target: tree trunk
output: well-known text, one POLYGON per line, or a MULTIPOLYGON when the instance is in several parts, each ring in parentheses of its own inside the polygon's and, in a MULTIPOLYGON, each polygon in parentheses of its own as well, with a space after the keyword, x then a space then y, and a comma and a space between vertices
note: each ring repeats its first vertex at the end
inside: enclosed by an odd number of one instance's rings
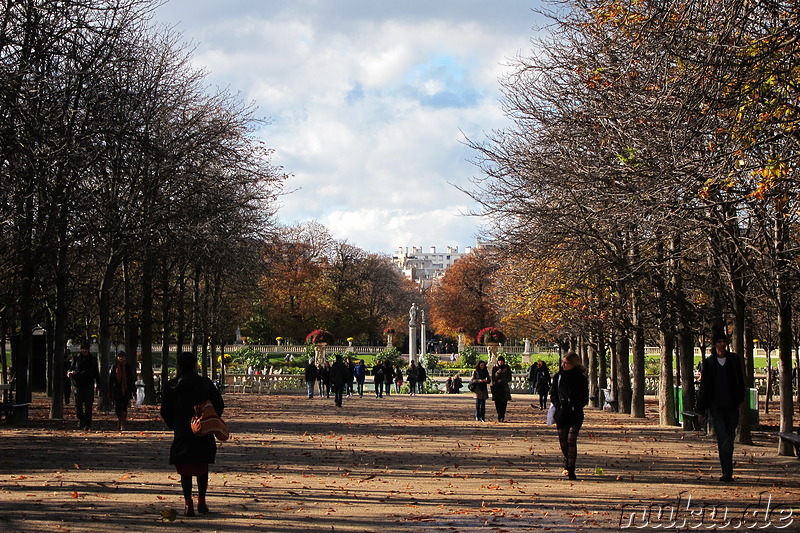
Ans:
POLYGON ((644 326, 639 305, 639 298, 638 294, 634 294, 631 299, 632 311, 632 315, 635 322, 633 329, 634 348, 633 352, 633 387, 632 391, 630 412, 634 418, 645 418, 645 347, 644 326))
POLYGON ((619 411, 630 415, 631 411, 631 399, 632 395, 630 371, 630 340, 628 336, 628 332, 620 324, 617 334, 616 362, 615 366, 617 382, 615 399, 618 401, 619 411))
POLYGON ((153 367, 153 355, 152 351, 153 337, 153 287, 154 259, 149 255, 145 259, 142 266, 142 290, 140 326, 141 330, 141 377, 144 384, 144 405, 156 405, 156 398, 153 367))
POLYGON ((659 388, 659 420, 661 425, 667 425, 671 426, 676 424, 675 407, 674 383, 673 374, 673 354, 675 342, 675 335, 663 324, 660 332, 661 358, 659 388))
POLYGON ((589 395, 592 407, 598 407, 599 402, 598 379, 597 332, 591 332, 592 337, 587 344, 588 356, 588 363, 589 395))
MULTIPOLYGON (((678 358, 681 372, 682 401, 684 410, 695 410, 696 394, 694 372, 694 338, 692 330, 688 324, 682 324, 678 332, 679 357, 678 358)), ((691 427, 689 420, 684 419, 684 429, 690 429, 691 427)))
POLYGON ((64 414, 64 383, 65 363, 64 359, 66 344, 66 327, 68 316, 68 297, 67 293, 68 275, 68 267, 67 263, 68 257, 67 232, 66 223, 60 224, 58 246, 55 271, 55 307, 54 328, 53 395, 51 399, 49 419, 62 419, 64 414))
MULTIPOLYGON (((734 315, 733 351, 741 356, 742 371, 745 375, 746 366, 744 348, 744 336, 746 319, 745 315, 746 311, 746 304, 744 294, 744 290, 741 270, 736 274, 732 276, 733 293, 734 303, 733 307, 734 315)), ((746 396, 745 401, 740 411, 740 421, 737 433, 737 442, 741 444, 752 445, 752 441, 749 410, 747 406, 749 396, 749 392, 746 396)), ((746 384, 748 388, 753 384, 746 384)))
POLYGON ((107 262, 99 290, 98 305, 99 320, 98 343, 98 355, 100 362, 100 396, 97 409, 105 411, 110 410, 110 402, 105 393, 108 389, 108 376, 111 366, 111 325, 110 320, 111 294, 114 278, 121 261, 117 256, 112 256, 107 262))
POLYGON ((162 276, 161 282, 162 288, 162 323, 163 327, 162 336, 160 388, 162 400, 169 378, 169 364, 170 342, 171 318, 170 308, 171 304, 170 293, 170 271, 166 259, 161 264, 162 276))
MULTIPOLYGON (((777 261, 776 270, 778 321, 779 379, 780 413, 780 432, 790 433, 794 431, 793 421, 792 358, 792 314, 788 260, 786 256, 785 245, 789 238, 784 216, 786 203, 782 201, 777 201, 777 215, 775 221, 775 241, 777 261)), ((794 455, 793 445, 780 438, 779 447, 779 454, 786 456, 794 455)))

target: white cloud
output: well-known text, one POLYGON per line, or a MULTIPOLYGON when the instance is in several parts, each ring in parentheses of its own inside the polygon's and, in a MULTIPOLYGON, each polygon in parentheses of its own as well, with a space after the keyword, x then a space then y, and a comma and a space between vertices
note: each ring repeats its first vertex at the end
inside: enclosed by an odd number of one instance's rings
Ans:
POLYGON ((227 0, 223 5, 213 0, 173 0, 158 11, 158 17, 172 24, 183 17, 184 36, 198 42, 194 63, 209 70, 211 82, 237 90, 258 105, 260 114, 273 120, 261 133, 266 143, 276 150, 274 161, 294 176, 287 185, 300 190, 283 198, 279 217, 285 222, 316 219, 330 228, 335 235, 370 251, 391 252, 397 245, 472 246, 477 228, 476 219, 456 215, 471 208, 470 199, 447 182, 463 184, 478 171, 465 160, 475 156, 464 147, 460 130, 479 141, 485 132, 507 124, 499 106, 498 77, 506 72, 505 61, 527 47, 534 21, 530 2, 519 0, 499 2, 411 1, 400 3, 346 0, 324 2, 279 0, 227 0))

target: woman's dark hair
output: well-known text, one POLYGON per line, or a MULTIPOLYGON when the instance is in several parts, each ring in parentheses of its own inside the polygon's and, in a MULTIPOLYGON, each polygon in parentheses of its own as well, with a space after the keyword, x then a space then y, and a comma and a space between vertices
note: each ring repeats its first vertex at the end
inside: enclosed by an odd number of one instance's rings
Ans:
POLYGON ((573 352, 568 352, 563 358, 566 359, 572 364, 574 368, 578 368, 584 375, 586 373, 584 368, 580 357, 577 353, 573 352))
POLYGON ((196 355, 191 352, 186 352, 184 351, 179 354, 177 358, 177 366, 180 372, 181 373, 196 372, 197 363, 197 359, 196 355))
POLYGON ((483 363, 485 365, 487 364, 486 361, 481 360, 479 361, 478 361, 475 368, 477 369, 475 370, 479 369, 481 364, 483 363))

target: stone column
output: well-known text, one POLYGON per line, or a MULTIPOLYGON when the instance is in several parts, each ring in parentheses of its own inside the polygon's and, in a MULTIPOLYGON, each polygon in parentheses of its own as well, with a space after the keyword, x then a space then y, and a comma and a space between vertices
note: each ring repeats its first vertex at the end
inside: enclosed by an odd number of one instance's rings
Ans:
POLYGON ((409 325, 409 365, 411 361, 417 362, 417 349, 416 351, 417 343, 417 326, 409 325))
POLYGON ((421 318, 420 341, 420 353, 421 359, 424 359, 424 356, 427 352, 427 344, 426 325, 425 312, 421 310, 421 318))
POLYGON ((417 345, 417 324, 419 309, 416 303, 412 303, 409 313, 409 365, 411 361, 417 362, 417 353, 416 349, 417 345))

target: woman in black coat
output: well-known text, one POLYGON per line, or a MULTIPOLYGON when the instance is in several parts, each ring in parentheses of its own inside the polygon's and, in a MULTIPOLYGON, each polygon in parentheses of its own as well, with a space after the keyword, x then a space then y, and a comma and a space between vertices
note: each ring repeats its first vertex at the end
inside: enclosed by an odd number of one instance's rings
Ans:
POLYGON ((588 403, 589 398, 587 378, 579 357, 576 353, 570 352, 563 357, 562 368, 554 378, 551 390, 551 401, 556 409, 555 418, 561 450, 564 456, 564 464, 565 472, 571 480, 577 479, 575 473, 575 466, 577 455, 577 439, 584 420, 584 408, 588 403))
POLYGON ((198 495, 198 513, 209 513, 206 497, 208 481, 208 465, 215 462, 216 446, 214 435, 198 436, 191 431, 190 422, 195 413, 194 407, 209 399, 220 416, 224 409, 224 402, 219 392, 210 379, 197 375, 197 357, 190 352, 182 352, 177 359, 178 376, 167 383, 160 415, 175 435, 170 449, 169 464, 175 465, 177 472, 181 477, 181 484, 185 502, 185 516, 195 516, 192 498, 192 477, 197 477, 198 495))

